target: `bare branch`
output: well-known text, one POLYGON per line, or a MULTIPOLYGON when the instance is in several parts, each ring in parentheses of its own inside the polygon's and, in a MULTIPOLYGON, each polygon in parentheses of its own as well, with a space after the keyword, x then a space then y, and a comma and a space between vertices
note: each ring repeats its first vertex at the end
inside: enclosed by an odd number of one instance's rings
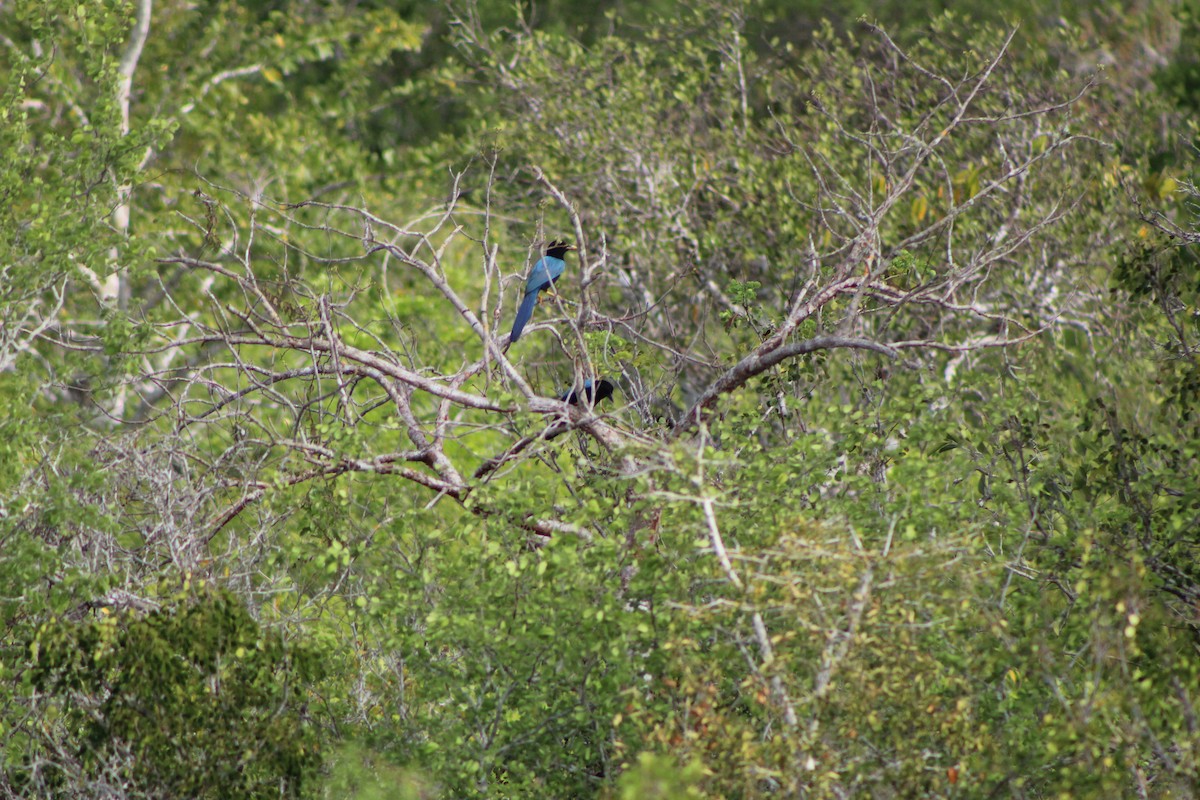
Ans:
POLYGON ((695 426, 701 421, 703 413, 722 395, 733 391, 754 377, 789 358, 822 350, 845 348, 871 350, 895 359, 898 355, 894 347, 867 340, 833 336, 822 336, 784 346, 775 346, 773 341, 764 344, 742 359, 713 383, 693 404, 686 414, 677 421, 673 429, 673 435, 677 436, 695 426))

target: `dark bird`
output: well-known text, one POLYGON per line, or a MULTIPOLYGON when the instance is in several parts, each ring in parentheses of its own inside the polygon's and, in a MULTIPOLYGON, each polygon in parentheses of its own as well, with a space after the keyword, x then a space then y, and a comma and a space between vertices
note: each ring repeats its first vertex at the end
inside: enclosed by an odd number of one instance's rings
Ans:
POLYGON ((516 342, 531 317, 540 292, 550 287, 563 273, 566 267, 563 258, 567 252, 576 248, 565 241, 554 240, 548 244, 545 255, 536 262, 526 282, 524 297, 517 310, 510 336, 510 344, 516 342))
MULTIPOLYGON (((614 384, 606 379, 601 379, 593 391, 593 383, 590 379, 585 381, 582 395, 594 406, 603 400, 612 396, 615 388, 614 384)), ((572 405, 577 405, 579 400, 579 394, 574 388, 560 396, 560 400, 572 405)))

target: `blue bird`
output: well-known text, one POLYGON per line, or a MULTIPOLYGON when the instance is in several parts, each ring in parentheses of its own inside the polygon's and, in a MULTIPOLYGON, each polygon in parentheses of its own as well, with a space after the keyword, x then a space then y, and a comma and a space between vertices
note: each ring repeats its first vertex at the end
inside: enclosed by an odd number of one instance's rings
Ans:
POLYGON ((612 396, 615 387, 613 383, 606 379, 601 379, 593 391, 593 383, 590 379, 585 381, 582 393, 577 393, 575 389, 569 390, 558 398, 562 401, 574 406, 578 404, 580 394, 594 406, 603 400, 612 396))
POLYGON ((531 317, 540 292, 550 287, 563 273, 566 267, 563 255, 576 248, 565 241, 550 241, 543 257, 536 262, 526 282, 524 297, 517 310, 510 336, 510 344, 516 342, 531 317))

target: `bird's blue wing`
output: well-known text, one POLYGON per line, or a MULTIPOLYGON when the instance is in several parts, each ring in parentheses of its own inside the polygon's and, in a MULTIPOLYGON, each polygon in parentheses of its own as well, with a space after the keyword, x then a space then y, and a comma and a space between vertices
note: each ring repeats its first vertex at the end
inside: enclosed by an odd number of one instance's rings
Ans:
POLYGON ((547 256, 543 259, 546 263, 550 282, 556 281, 564 272, 566 267, 566 262, 562 259, 547 256))
POLYGON ((564 260, 548 256, 544 256, 536 262, 527 281, 525 289, 527 293, 540 291, 548 287, 554 281, 563 274, 566 265, 564 260))
POLYGON ((515 342, 520 336, 525 326, 531 317, 539 292, 549 287, 565 270, 565 260, 549 256, 544 256, 535 263, 527 280, 525 287, 525 295, 517 311, 510 337, 510 343, 515 342))
POLYGON ((517 310, 510 336, 510 343, 516 342, 530 318, 536 304, 538 294, 538 290, 534 289, 526 292, 520 305, 517 310))

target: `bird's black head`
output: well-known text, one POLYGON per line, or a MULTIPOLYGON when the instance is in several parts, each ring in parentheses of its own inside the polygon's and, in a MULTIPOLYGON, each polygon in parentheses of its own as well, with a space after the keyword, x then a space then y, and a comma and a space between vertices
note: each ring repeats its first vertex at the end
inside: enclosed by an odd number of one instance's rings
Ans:
POLYGON ((548 244, 545 252, 547 256, 562 259, 568 251, 577 249, 565 240, 553 240, 548 244))
POLYGON ((596 386, 594 404, 598 404, 600 401, 611 397, 615 388, 613 383, 606 379, 601 379, 596 386))

